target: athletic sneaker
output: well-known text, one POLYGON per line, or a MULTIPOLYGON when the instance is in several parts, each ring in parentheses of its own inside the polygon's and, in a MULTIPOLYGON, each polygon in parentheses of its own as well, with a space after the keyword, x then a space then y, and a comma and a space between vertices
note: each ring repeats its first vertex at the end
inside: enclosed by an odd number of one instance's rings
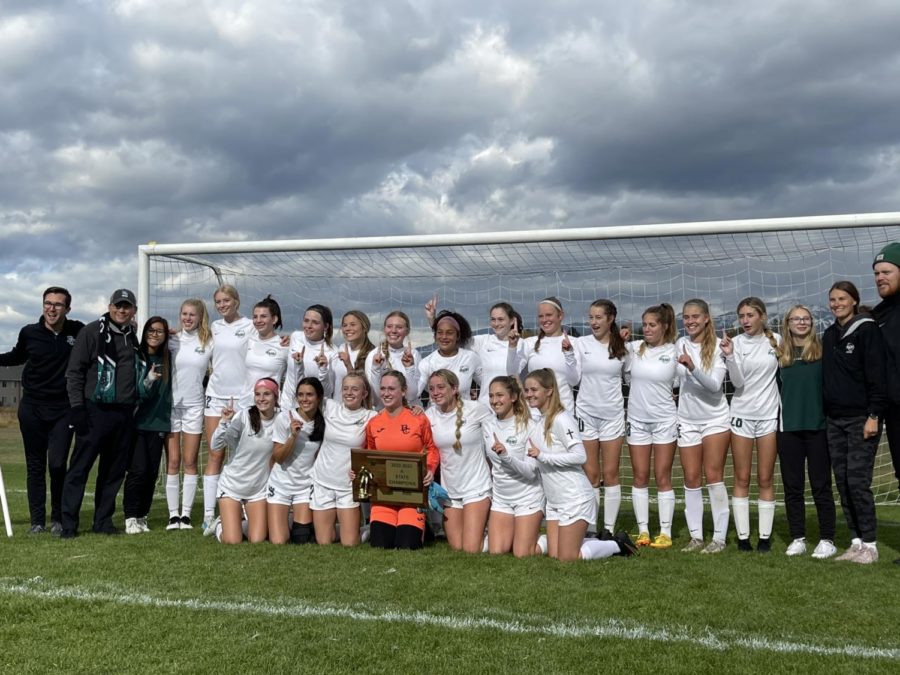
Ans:
POLYGON ((739 551, 744 552, 752 552, 753 548, 749 540, 750 539, 744 539, 738 538, 737 543, 737 547, 739 551))
POLYGON ((60 536, 62 530, 62 526, 61 522, 57 521, 51 521, 50 532, 51 536, 60 536))
POLYGON ((46 532, 45 526, 40 524, 36 524, 31 526, 28 533, 31 534, 40 534, 46 532))
POLYGON ((137 524, 140 531, 142 533, 150 532, 150 528, 149 528, 146 516, 137 519, 137 524))
MULTIPOLYGON (((797 556, 804 555, 807 549, 805 539, 801 537, 793 540, 787 548, 786 553, 787 556, 797 556)), ((818 551, 819 547, 815 550, 818 551)))
POLYGON ((596 536, 596 538, 602 541, 610 541, 617 540, 613 534, 610 530, 603 528, 596 536))
POLYGON ((861 564, 871 564, 877 562, 879 558, 878 551, 876 547, 863 544, 860 550, 850 561, 861 564))
POLYGON ((654 539, 650 546, 655 549, 666 549, 672 547, 672 540, 670 536, 665 534, 661 533, 654 539))
POLYGON ((190 529, 194 529, 191 522, 191 518, 188 516, 181 516, 179 520, 179 529, 183 529, 185 530, 190 529))
POLYGON ((704 548, 704 542, 702 539, 692 538, 689 542, 685 547, 681 549, 682 552, 689 553, 700 551, 704 548))
POLYGON ((762 553, 769 553, 771 550, 771 543, 770 538, 766 538, 760 537, 756 548, 757 552, 762 553))
POLYGON ((166 530, 176 530, 180 529, 180 521, 181 519, 177 516, 171 516, 166 527, 166 530))
POLYGON ((645 547, 651 545, 651 541, 650 536, 648 532, 640 532, 638 536, 634 541, 635 545, 639 547, 645 547))
POLYGON ((216 529, 220 523, 220 517, 216 517, 210 522, 209 522, 203 530, 203 536, 206 537, 212 536, 216 534, 216 529))
POLYGON ((137 522, 137 518, 130 517, 125 519, 125 533, 130 535, 135 534, 139 534, 141 531, 139 527, 137 522))
POLYGON ((812 552, 812 557, 816 559, 826 559, 836 555, 837 549, 831 540, 820 540, 813 553, 812 552))
POLYGON ((713 540, 700 552, 703 554, 715 554, 723 552, 725 550, 726 546, 725 542, 713 540))
POLYGON ((618 544, 620 551, 619 555, 626 557, 630 557, 638 554, 639 552, 637 547, 624 530, 622 530, 611 539, 618 544))
POLYGON ((370 524, 365 524, 360 527, 360 541, 363 545, 368 542, 370 538, 370 524))
POLYGON ((853 559, 860 551, 862 547, 862 543, 853 543, 846 551, 834 560, 841 561, 849 561, 853 559))

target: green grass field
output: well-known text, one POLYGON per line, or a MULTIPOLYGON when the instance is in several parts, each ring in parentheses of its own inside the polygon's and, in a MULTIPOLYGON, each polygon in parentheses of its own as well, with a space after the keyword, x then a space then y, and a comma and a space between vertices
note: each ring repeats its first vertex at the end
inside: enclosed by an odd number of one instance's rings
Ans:
MULTIPOLYGON (((784 557, 786 525, 782 509, 777 516, 772 555, 726 553, 712 557, 651 550, 636 558, 565 564, 549 560, 454 554, 442 542, 421 552, 392 552, 334 547, 250 545, 225 547, 195 531, 165 532, 161 497, 156 501, 149 535, 110 537, 88 534, 68 542, 45 535, 29 536, 23 458, 16 428, 0 429, 0 460, 12 509, 15 537, 0 540, 0 671, 13 673, 76 672, 194 673, 279 672, 547 672, 900 672, 900 566, 891 565, 900 548, 900 508, 879 508, 881 562, 871 566, 784 557)), ((676 518, 676 545, 687 541, 681 513, 676 518)), ((630 525, 630 504, 624 503, 621 524, 630 525)), ((839 546, 846 543, 846 529, 838 529, 839 546)))

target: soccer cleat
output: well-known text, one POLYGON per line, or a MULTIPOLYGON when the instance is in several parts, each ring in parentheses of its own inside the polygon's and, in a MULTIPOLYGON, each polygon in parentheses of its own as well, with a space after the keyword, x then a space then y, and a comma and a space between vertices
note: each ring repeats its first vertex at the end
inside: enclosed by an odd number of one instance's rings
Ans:
POLYGON ((634 541, 635 545, 638 547, 645 547, 651 545, 651 541, 650 536, 648 532, 640 532, 638 536, 634 541))
POLYGON ((689 553, 700 551, 704 548, 704 541, 701 539, 692 538, 689 542, 685 547, 681 549, 682 552, 689 553))
POLYGON ((703 554, 715 554, 723 552, 725 550, 726 546, 725 542, 721 541, 718 541, 714 539, 700 552, 703 554))
POLYGON ((655 549, 666 549, 672 547, 672 540, 670 536, 662 533, 656 536, 650 546, 655 549))
POLYGON ((31 526, 28 533, 31 534, 40 534, 46 532, 45 526, 40 524, 36 524, 31 526))
POLYGON ((171 516, 166 527, 166 530, 176 530, 180 529, 180 518, 177 516, 171 516))
POLYGON ((130 517, 125 519, 125 533, 130 535, 133 534, 139 534, 141 531, 137 522, 138 518, 130 517))
POLYGON ((753 548, 749 540, 750 539, 744 539, 738 538, 737 543, 737 547, 740 552, 752 552, 753 548))
POLYGON ((801 537, 793 540, 787 548, 786 553, 787 556, 797 556, 804 555, 807 549, 805 539, 801 537))
POLYGON ((141 533, 151 532, 147 521, 147 517, 137 518, 137 525, 141 533))
POLYGON ((206 537, 212 536, 216 534, 216 529, 220 523, 220 517, 216 517, 210 522, 209 522, 203 530, 203 536, 206 537))
POLYGON ((837 549, 831 540, 820 540, 813 553, 812 552, 812 557, 816 559, 826 559, 836 555, 837 549))
POLYGON ((61 522, 57 521, 51 521, 50 532, 52 536, 60 536, 63 528, 61 522))
POLYGON ((766 537, 767 538, 760 537, 758 541, 756 550, 760 553, 769 553, 771 550, 771 543, 770 538, 766 537))
POLYGON ((877 562, 879 558, 878 551, 876 547, 864 544, 862 544, 860 551, 849 561, 861 564, 871 564, 877 562))
POLYGON ((858 554, 862 547, 862 543, 853 543, 846 551, 834 560, 841 561, 850 561, 858 554))
POLYGON ((191 518, 188 516, 181 516, 179 520, 179 528, 184 530, 193 529, 192 523, 191 522, 191 518))
POLYGON ((626 557, 630 557, 638 554, 639 552, 636 545, 624 530, 622 530, 611 538, 618 544, 620 551, 619 555, 626 557))

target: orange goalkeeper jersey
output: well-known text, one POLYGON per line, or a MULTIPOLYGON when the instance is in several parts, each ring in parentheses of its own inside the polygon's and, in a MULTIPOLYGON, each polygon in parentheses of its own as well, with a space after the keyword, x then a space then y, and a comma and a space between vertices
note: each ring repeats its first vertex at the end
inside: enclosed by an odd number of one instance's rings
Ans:
POLYGON ((426 468, 433 473, 439 465, 440 453, 433 441, 429 418, 424 415, 414 415, 408 408, 404 408, 398 415, 392 417, 387 410, 383 410, 369 421, 366 428, 366 448, 371 449, 404 452, 416 452, 427 451, 426 468))

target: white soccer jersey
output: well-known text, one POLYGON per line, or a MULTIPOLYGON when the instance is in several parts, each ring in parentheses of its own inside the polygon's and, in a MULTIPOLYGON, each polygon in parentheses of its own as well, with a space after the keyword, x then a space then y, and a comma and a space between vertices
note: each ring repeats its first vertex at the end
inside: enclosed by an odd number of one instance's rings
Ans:
POLYGON ((239 317, 230 323, 221 318, 210 324, 213 337, 212 373, 207 384, 206 395, 213 398, 238 398, 243 394, 246 379, 245 366, 245 359, 249 337, 258 334, 250 318, 239 317))
POLYGON ((381 410, 384 406, 380 398, 380 383, 382 375, 390 370, 397 370, 405 375, 407 383, 407 402, 414 405, 419 403, 419 365, 421 357, 418 351, 412 350, 413 365, 407 368, 403 364, 402 359, 405 352, 405 346, 398 349, 389 348, 389 363, 375 364, 375 356, 382 353, 379 345, 367 355, 365 366, 366 375, 372 389, 377 410, 381 410))
POLYGON ((182 330, 176 336, 172 336, 169 341, 169 347, 172 358, 172 366, 173 372, 172 389, 173 405, 177 407, 201 407, 205 403, 203 381, 209 368, 213 352, 213 344, 201 345, 197 330, 190 332, 182 330))
POLYGON ((260 339, 257 335, 252 336, 248 341, 245 359, 245 383, 243 393, 239 402, 240 407, 249 409, 254 403, 254 385, 260 379, 267 377, 276 381, 280 386, 285 373, 288 360, 288 348, 281 346, 281 337, 276 334, 265 340, 260 339))
POLYGON ((468 400, 473 382, 480 384, 482 380, 482 369, 479 357, 471 350, 460 348, 455 356, 449 357, 442 356, 437 349, 419 362, 418 397, 427 389, 429 379, 432 373, 441 369, 449 370, 455 373, 459 379, 460 384, 459 389, 460 396, 468 400))
POLYGON ((573 344, 573 349, 567 353, 562 350, 562 342, 565 336, 545 337, 541 340, 540 349, 536 352, 537 336, 533 336, 525 339, 523 348, 524 366, 521 370, 523 379, 530 372, 537 369, 548 368, 552 370, 556 376, 561 402, 567 411, 574 414, 575 404, 573 389, 578 383, 581 376, 575 347, 576 338, 570 336, 569 341, 573 344))
POLYGON ((537 458, 543 489, 549 506, 573 505, 593 499, 593 489, 582 467, 586 460, 586 452, 579 433, 577 421, 567 411, 561 411, 555 418, 551 427, 551 443, 547 443, 544 437, 544 418, 537 420, 529 438, 529 447, 532 440, 540 452, 537 458))
POLYGON ((291 334, 289 349, 289 359, 286 370, 284 386, 281 399, 281 407, 286 409, 293 408, 297 384, 303 377, 316 377, 322 383, 325 397, 340 400, 340 385, 335 386, 333 363, 337 350, 322 340, 314 342, 307 340, 305 334, 301 331, 295 331, 291 334), (315 359, 323 350, 328 358, 326 366, 320 368, 315 359), (302 363, 297 363, 294 359, 293 354, 303 354, 302 363), (336 389, 338 395, 335 397, 336 389))
POLYGON ((211 447, 220 451, 226 447, 232 450, 230 460, 223 468, 218 484, 219 490, 237 499, 249 499, 263 492, 266 488, 273 448, 272 434, 277 416, 269 420, 262 419, 260 431, 254 434, 250 423, 248 410, 240 410, 230 422, 220 422, 211 439, 211 447))
POLYGON ((272 435, 273 443, 285 444, 290 434, 292 418, 301 421, 303 426, 295 438, 292 454, 282 462, 273 465, 269 479, 269 485, 274 486, 279 492, 292 495, 301 493, 313 484, 313 466, 321 443, 308 440, 316 427, 314 421, 307 421, 302 419, 295 409, 281 411, 277 417, 272 435))
POLYGON ((610 358, 609 345, 598 341, 592 334, 578 338, 575 342, 581 373, 578 398, 576 404, 576 411, 578 418, 585 415, 604 420, 621 419, 624 413, 624 399, 622 391, 623 377, 628 354, 619 359, 610 358))
POLYGON ((314 464, 314 485, 334 490, 348 490, 351 486, 349 472, 351 468, 351 448, 365 448, 365 431, 367 422, 378 413, 362 407, 351 411, 342 404, 326 398, 323 413, 326 423, 324 437, 314 464))
POLYGON ((534 423, 530 418, 524 427, 518 428, 515 417, 501 420, 493 416, 483 422, 484 449, 491 466, 492 488, 492 498, 510 504, 525 504, 537 502, 543 497, 543 489, 541 484, 537 461, 527 455, 527 440, 534 429, 534 423), (492 448, 495 436, 506 448, 506 452, 499 456, 492 448))
POLYGON ((499 340, 494 333, 474 336, 472 349, 478 356, 481 364, 482 374, 480 394, 478 400, 486 405, 489 401, 489 390, 491 381, 498 376, 518 375, 518 364, 523 360, 524 352, 524 342, 520 340, 516 349, 510 349, 508 340, 499 340))
MULTIPOLYGON (((776 351, 764 333, 754 336, 740 334, 732 339, 733 353, 726 361, 727 369, 735 390, 731 403, 731 414, 735 417, 752 420, 765 420, 779 418, 780 398, 776 379, 778 368, 778 361, 776 351)), ((780 344, 780 335, 774 334, 776 344, 780 344)))
POLYGON ((666 343, 652 348, 646 345, 643 355, 640 355, 640 347, 643 341, 628 342, 629 357, 625 371, 626 381, 630 383, 628 407, 628 418, 639 421, 655 423, 660 422, 675 421, 677 413, 672 391, 677 381, 677 357, 674 344, 666 343))
POLYGON ((451 499, 466 499, 491 492, 491 477, 484 451, 483 424, 486 420, 494 416, 492 411, 481 403, 469 400, 463 400, 463 415, 460 440, 461 450, 455 450, 453 446, 456 441, 457 413, 456 406, 444 414, 435 404, 428 407, 426 414, 431 422, 433 440, 440 451, 441 483, 448 493, 451 499))
MULTIPOLYGON (((341 387, 339 383, 342 383, 344 376, 349 372, 343 361, 340 357, 340 354, 345 352, 345 346, 343 344, 335 348, 335 352, 330 364, 333 375, 334 387, 334 391, 332 397, 335 401, 341 401, 341 387)), ((350 363, 355 365, 359 350, 349 349, 348 352, 350 356, 350 363)), ((360 370, 365 370, 363 366, 360 370)))
POLYGON ((677 368, 679 380, 678 420, 695 425, 729 417, 729 410, 723 386, 726 371, 725 361, 719 346, 720 341, 717 337, 710 371, 703 370, 700 343, 695 343, 688 337, 680 337, 675 344, 676 358, 686 350, 694 364, 693 373, 680 363, 677 368))

